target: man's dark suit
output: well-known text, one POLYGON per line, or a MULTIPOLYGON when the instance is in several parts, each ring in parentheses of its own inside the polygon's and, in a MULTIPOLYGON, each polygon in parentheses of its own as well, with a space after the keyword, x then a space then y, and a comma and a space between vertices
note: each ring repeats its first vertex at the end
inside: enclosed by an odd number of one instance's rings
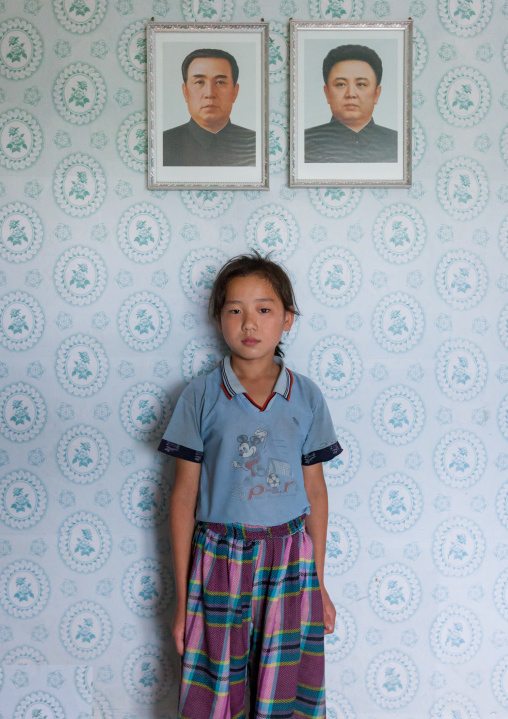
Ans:
POLYGON ((190 119, 188 123, 163 132, 163 166, 256 166, 256 132, 228 122, 218 133, 209 132, 198 125, 194 120, 190 119))
POLYGON ((305 130, 305 163, 386 163, 397 162, 397 132, 375 124, 373 119, 363 128, 358 133, 350 129, 333 117, 328 123, 305 130))

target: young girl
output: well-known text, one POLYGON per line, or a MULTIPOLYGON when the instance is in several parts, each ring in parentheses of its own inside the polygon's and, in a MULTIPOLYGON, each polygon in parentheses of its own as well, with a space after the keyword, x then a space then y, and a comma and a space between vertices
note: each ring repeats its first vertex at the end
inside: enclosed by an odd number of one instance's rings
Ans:
POLYGON ((172 549, 178 600, 172 627, 178 653, 183 656, 179 719, 244 719, 246 686, 250 682, 250 719, 298 719, 325 718, 324 661, 324 635, 334 631, 335 610, 323 583, 328 507, 322 464, 341 452, 323 396, 311 380, 285 368, 279 343, 283 333, 291 328, 297 310, 291 282, 281 266, 257 255, 233 257, 218 273, 210 299, 210 311, 231 352, 214 371, 191 382, 182 393, 158 450, 177 457, 170 513, 172 549))

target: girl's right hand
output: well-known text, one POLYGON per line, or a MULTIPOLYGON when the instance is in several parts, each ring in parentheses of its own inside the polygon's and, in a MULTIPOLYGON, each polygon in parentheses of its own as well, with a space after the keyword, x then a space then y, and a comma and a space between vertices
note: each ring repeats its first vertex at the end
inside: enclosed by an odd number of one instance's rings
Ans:
POLYGON ((185 622, 185 606, 182 610, 176 609, 173 619, 172 624, 172 630, 173 636, 178 654, 182 656, 184 653, 185 622))

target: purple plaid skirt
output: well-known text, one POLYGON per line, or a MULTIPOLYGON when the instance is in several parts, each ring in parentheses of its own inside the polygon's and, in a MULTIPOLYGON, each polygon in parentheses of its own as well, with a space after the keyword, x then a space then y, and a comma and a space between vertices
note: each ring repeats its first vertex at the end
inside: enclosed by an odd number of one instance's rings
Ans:
POLYGON ((313 546, 302 516, 282 525, 271 527, 254 527, 238 524, 197 523, 193 542, 193 559, 188 596, 179 713, 179 719, 245 719, 246 683, 250 683, 250 719, 323 719, 325 715, 323 606, 313 556, 313 546))

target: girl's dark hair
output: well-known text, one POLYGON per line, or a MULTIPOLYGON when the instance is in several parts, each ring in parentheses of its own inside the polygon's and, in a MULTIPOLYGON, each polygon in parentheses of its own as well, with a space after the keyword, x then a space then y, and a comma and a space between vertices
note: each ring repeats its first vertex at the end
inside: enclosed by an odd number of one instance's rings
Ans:
MULTIPOLYGON (((234 278, 256 275, 268 281, 281 301, 285 310, 296 315, 300 315, 296 302, 292 285, 288 275, 284 268, 267 257, 263 257, 256 250, 250 255, 241 255, 231 258, 220 270, 215 279, 209 302, 209 316, 218 321, 225 303, 227 285, 234 278)), ((275 350, 275 356, 283 357, 284 355, 279 343, 275 350)))

